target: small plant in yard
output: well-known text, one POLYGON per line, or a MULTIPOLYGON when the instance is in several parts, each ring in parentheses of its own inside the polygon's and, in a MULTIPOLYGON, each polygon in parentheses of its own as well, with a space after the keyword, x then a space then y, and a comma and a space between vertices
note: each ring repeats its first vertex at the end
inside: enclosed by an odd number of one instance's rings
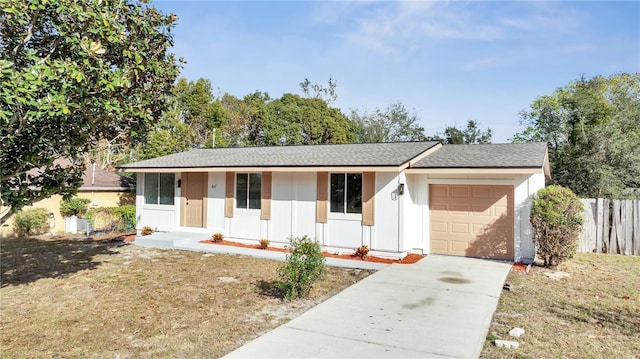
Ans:
POLYGON ((369 251, 369 250, 368 246, 364 245, 361 246, 356 249, 356 250, 354 255, 363 259, 368 255, 369 251))
POLYGON ((60 205, 60 212, 64 217, 68 217, 73 216, 81 217, 87 212, 89 204, 92 200, 85 198, 74 197, 68 200, 63 200, 60 205))
POLYGON ((141 231, 141 235, 144 236, 149 235, 153 233, 153 229, 151 227, 145 226, 141 231))
POLYGON ((217 232, 213 234, 211 239, 212 241, 218 243, 216 242, 221 242, 224 238, 223 234, 218 232, 217 232))
POLYGON ((260 248, 263 249, 267 249, 270 243, 271 242, 267 239, 261 239, 259 242, 260 248))
POLYGON ((281 280, 277 285, 284 293, 285 299, 291 300, 308 296, 314 282, 316 281, 324 274, 326 265, 325 259, 322 255, 320 245, 317 241, 311 239, 306 235, 301 238, 295 237, 290 238, 290 247, 291 253, 286 256, 286 260, 278 272, 281 280))
POLYGON ((14 217, 14 226, 18 235, 26 235, 37 234, 45 232, 49 229, 48 218, 48 211, 44 208, 29 208, 17 212, 14 217))
POLYGON ((537 254, 544 262, 545 266, 556 266, 563 260, 570 257, 576 250, 578 237, 582 226, 582 218, 583 206, 580 200, 571 190, 561 186, 553 185, 539 190, 533 198, 530 218, 537 254))

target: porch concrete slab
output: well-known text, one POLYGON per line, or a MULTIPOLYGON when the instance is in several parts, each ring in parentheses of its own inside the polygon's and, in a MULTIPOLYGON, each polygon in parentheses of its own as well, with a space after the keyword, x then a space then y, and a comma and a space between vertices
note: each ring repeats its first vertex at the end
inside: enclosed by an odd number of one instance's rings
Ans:
POLYGON ((467 258, 432 255, 415 264, 409 265, 395 264, 368 277, 306 312, 300 316, 229 354, 227 358, 273 357, 341 357, 358 358, 383 357, 462 358, 477 358, 481 351, 505 279, 511 267, 510 263, 467 258))

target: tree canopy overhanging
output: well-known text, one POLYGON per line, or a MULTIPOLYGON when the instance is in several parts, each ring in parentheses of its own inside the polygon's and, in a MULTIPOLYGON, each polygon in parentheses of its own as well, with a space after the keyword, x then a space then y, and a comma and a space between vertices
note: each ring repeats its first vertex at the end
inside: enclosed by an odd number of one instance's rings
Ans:
POLYGON ((165 109, 165 100, 179 72, 179 65, 168 49, 173 44, 171 30, 176 20, 175 15, 161 13, 153 7, 136 1, 68 0, 0 0, 0 138, 2 150, 0 156, 1 202, 3 207, 10 208, 0 215, 0 223, 24 206, 53 194, 70 195, 80 186, 84 162, 81 156, 102 140, 128 142, 144 140, 147 131, 165 109), (69 167, 60 166, 60 158, 70 163, 69 167))
POLYGON ((589 198, 640 198, 640 73, 623 73, 607 77, 595 76, 589 79, 584 77, 556 90, 552 94, 537 97, 527 110, 521 112, 521 123, 526 126, 524 131, 514 136, 513 142, 543 141, 549 143, 552 184, 559 184, 569 188, 579 196, 589 198))

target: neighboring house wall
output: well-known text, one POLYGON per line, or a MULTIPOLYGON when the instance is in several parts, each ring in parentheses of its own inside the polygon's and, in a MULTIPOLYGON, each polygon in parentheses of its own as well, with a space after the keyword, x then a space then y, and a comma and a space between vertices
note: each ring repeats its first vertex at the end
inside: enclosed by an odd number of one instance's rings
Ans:
MULTIPOLYGON (((97 207, 113 207, 128 204, 135 204, 136 198, 128 191, 88 191, 80 189, 75 197, 82 198, 86 198, 92 200, 88 208, 97 207)), ((49 219, 50 229, 50 233, 59 234, 64 233, 65 227, 64 217, 60 214, 60 205, 62 201, 62 197, 58 195, 54 195, 50 197, 36 202, 32 205, 24 208, 45 208, 48 212, 53 213, 53 217, 49 219)), ((0 238, 11 237, 15 235, 15 229, 13 225, 13 215, 0 228, 0 238)))

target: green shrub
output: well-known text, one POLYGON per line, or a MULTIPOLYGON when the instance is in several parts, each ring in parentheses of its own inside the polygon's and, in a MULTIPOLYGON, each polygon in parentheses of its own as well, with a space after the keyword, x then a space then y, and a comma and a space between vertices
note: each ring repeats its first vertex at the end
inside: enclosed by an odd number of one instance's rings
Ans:
POLYGON ((63 200, 60 205, 60 212, 64 218, 65 217, 74 216, 81 217, 87 212, 88 206, 91 201, 92 200, 85 198, 74 197, 68 200, 63 200))
POLYGON ((290 238, 290 247, 291 253, 286 256, 286 261, 279 270, 280 281, 277 285, 284 293, 284 297, 289 300, 306 297, 308 296, 314 282, 320 278, 324 273, 326 264, 325 259, 322 255, 319 243, 311 239, 306 235, 301 238, 290 238))
POLYGON ((14 226, 17 234, 21 236, 26 235, 39 234, 48 231, 49 227, 48 220, 48 211, 44 208, 30 208, 19 211, 15 214, 13 220, 14 226))
POLYGON ((580 200, 570 189, 560 186, 552 185, 538 191, 533 199, 532 204, 530 220, 533 232, 533 239, 536 246, 537 255, 543 260, 545 266, 557 265, 563 260, 572 255, 576 251, 578 237, 581 229, 583 206, 580 200))
POLYGON ((125 206, 111 207, 100 207, 91 209, 86 213, 86 217, 92 220, 94 229, 100 230, 123 231, 127 231, 135 228, 136 220, 136 209, 135 205, 123 205, 125 206))

